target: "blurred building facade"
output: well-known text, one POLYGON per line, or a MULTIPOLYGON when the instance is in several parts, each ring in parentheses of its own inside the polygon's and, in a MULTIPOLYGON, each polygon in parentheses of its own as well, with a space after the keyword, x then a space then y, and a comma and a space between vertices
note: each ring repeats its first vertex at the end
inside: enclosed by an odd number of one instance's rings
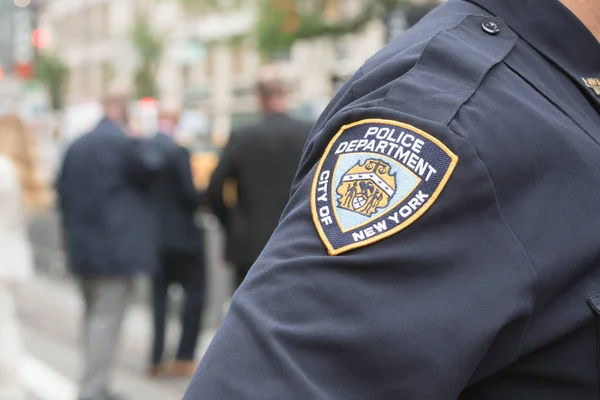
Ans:
MULTIPOLYGON (((161 100, 177 101, 185 107, 199 108, 211 122, 213 138, 218 142, 225 140, 231 127, 251 120, 257 111, 253 90, 261 59, 252 42, 251 35, 257 18, 251 8, 234 12, 199 15, 184 11, 177 0, 48 0, 40 16, 40 25, 51 33, 51 49, 57 52, 71 70, 66 103, 73 105, 98 98, 116 82, 121 85, 131 87, 138 60, 135 49, 130 42, 130 33, 137 14, 147 11, 151 26, 164 40, 164 50, 157 76, 161 100)), ((373 21, 363 31, 337 39, 323 39, 297 42, 288 54, 284 54, 277 61, 294 88, 293 104, 299 113, 311 117, 319 113, 341 83, 371 55, 383 46, 387 40, 385 21, 373 21)), ((350 7, 356 0, 347 0, 350 7)))

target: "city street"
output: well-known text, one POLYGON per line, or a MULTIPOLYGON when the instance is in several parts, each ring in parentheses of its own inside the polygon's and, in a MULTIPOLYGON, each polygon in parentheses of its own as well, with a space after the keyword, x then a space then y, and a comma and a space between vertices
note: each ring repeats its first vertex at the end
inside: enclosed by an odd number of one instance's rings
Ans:
MULTIPOLYGON (((20 366, 25 385, 33 400, 76 400, 79 363, 78 330, 82 308, 82 303, 75 282, 65 273, 55 234, 56 216, 51 213, 42 216, 35 222, 32 236, 38 253, 38 273, 36 279, 19 288, 19 308, 22 326, 22 333, 27 354, 20 366)), ((187 385, 187 380, 171 378, 152 380, 146 377, 148 350, 152 337, 149 310, 146 305, 148 294, 146 282, 141 278, 137 283, 130 310, 123 331, 122 344, 115 376, 115 390, 131 399, 180 400, 187 385)), ((208 273, 211 284, 207 289, 207 300, 202 333, 198 350, 199 358, 210 341, 225 311, 230 292, 228 271, 220 259, 221 237, 209 219, 205 224, 207 228, 208 273)), ((168 356, 174 351, 179 334, 177 313, 173 311, 168 330, 168 356)), ((173 309, 177 306, 181 293, 173 291, 173 309)))
MULTIPOLYGON (((20 310, 22 318, 22 331, 28 355, 21 366, 26 387, 36 400, 67 400, 76 398, 76 385, 79 368, 78 337, 78 327, 81 305, 75 286, 68 282, 57 282, 45 278, 41 278, 23 287, 20 296, 20 310)), ((174 400, 181 398, 186 386, 186 380, 171 379, 154 381, 145 378, 147 351, 151 337, 148 313, 143 305, 134 305, 128 315, 125 326, 116 376, 116 389, 138 399, 174 400)), ((204 346, 210 338, 211 330, 207 330, 202 338, 204 346)), ((177 338, 176 325, 172 325, 170 331, 172 340, 177 338)))

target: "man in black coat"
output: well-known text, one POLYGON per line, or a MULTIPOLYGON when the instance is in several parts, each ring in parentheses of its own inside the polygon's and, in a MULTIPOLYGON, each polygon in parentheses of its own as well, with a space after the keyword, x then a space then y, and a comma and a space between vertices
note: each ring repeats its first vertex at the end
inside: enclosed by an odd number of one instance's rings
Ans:
POLYGON ((278 223, 281 214, 288 200, 290 187, 300 160, 305 140, 310 130, 310 125, 293 119, 286 114, 288 95, 286 85, 277 78, 268 78, 259 83, 258 90, 263 117, 258 123, 233 132, 210 182, 208 193, 212 209, 225 228, 227 235, 226 257, 235 268, 237 285, 241 283, 264 247, 278 223), (230 183, 236 187, 237 203, 229 207, 224 198, 224 192, 230 183))
POLYGON ((151 357, 150 376, 155 377, 165 372, 181 376, 192 376, 196 368, 195 353, 202 317, 204 294, 204 249, 202 232, 194 222, 196 211, 203 202, 203 195, 195 189, 192 176, 189 151, 175 142, 172 137, 177 119, 177 114, 173 112, 163 112, 161 119, 161 132, 153 140, 164 156, 165 166, 161 172, 154 188, 154 196, 157 203, 159 234, 160 266, 153 279, 154 340, 151 357), (185 291, 185 301, 181 319, 182 332, 175 362, 167 369, 163 368, 162 361, 164 349, 166 318, 168 301, 168 288, 173 284, 179 284, 185 291))
POLYGON ((105 116, 93 131, 78 139, 67 151, 57 186, 62 212, 68 255, 72 272, 78 277, 85 303, 85 314, 83 328, 84 371, 81 378, 80 400, 105 400, 115 398, 109 394, 109 377, 117 347, 118 339, 133 279, 136 274, 154 271, 158 263, 155 212, 150 190, 162 166, 162 158, 152 142, 131 138, 125 133, 127 129, 127 98, 119 95, 111 95, 104 100, 105 116))

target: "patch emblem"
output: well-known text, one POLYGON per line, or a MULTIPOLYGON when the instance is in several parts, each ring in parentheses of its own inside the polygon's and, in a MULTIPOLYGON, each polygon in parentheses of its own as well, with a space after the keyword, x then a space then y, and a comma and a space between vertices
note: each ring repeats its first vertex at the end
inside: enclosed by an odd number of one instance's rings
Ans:
POLYGON ((311 206, 314 222, 320 235, 330 255, 335 255, 376 242, 397 233, 411 224, 427 211, 436 200, 452 173, 458 161, 458 157, 436 138, 412 126, 391 120, 370 119, 361 121, 342 127, 329 144, 319 165, 314 179, 311 196, 311 206))
POLYGON ((596 78, 582 78, 582 79, 586 86, 594 91, 596 95, 600 96, 600 79, 596 78))

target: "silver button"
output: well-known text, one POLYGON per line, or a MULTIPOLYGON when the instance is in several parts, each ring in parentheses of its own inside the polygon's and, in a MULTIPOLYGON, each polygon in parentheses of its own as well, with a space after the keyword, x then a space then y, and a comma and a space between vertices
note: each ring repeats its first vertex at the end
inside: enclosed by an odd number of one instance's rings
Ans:
POLYGON ((487 33, 491 35, 495 35, 499 33, 500 29, 499 25, 495 22, 490 20, 487 20, 482 23, 482 29, 487 33))

